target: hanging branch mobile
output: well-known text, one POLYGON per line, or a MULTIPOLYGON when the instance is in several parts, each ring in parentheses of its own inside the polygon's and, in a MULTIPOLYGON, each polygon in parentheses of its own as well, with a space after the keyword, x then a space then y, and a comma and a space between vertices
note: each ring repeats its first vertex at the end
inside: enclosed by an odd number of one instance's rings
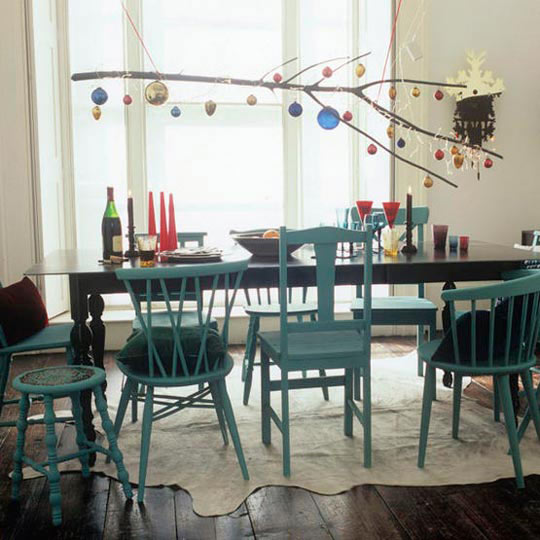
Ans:
MULTIPOLYGON (((424 186, 430 188, 435 178, 453 187, 459 187, 455 183, 427 168, 404 157, 352 123, 353 115, 349 110, 340 115, 337 110, 322 101, 321 96, 327 94, 344 93, 353 95, 365 103, 377 113, 389 121, 387 134, 390 139, 395 138, 395 126, 432 138, 454 144, 450 150, 454 166, 458 169, 463 165, 466 153, 471 158, 471 162, 478 161, 481 153, 502 159, 501 155, 482 146, 482 140, 467 136, 463 129, 458 128, 454 138, 427 130, 379 104, 377 99, 370 98, 364 91, 374 86, 379 85, 378 97, 384 84, 390 84, 388 95, 393 102, 398 95, 397 86, 403 84, 414 84, 410 94, 417 99, 421 93, 419 86, 433 86, 438 88, 433 95, 437 102, 445 98, 441 88, 447 88, 449 94, 459 95, 468 87, 465 80, 448 80, 447 83, 399 78, 384 78, 384 70, 381 79, 356 86, 329 86, 320 84, 339 70, 369 55, 369 52, 350 59, 343 57, 334 58, 313 64, 299 71, 285 80, 278 70, 297 59, 293 58, 268 71, 259 79, 248 79, 159 72, 127 10, 122 7, 155 71, 100 71, 76 73, 71 77, 74 82, 110 78, 116 79, 153 80, 145 87, 145 98, 148 103, 157 106, 164 105, 170 96, 165 81, 186 82, 208 84, 219 84, 267 89, 273 92, 277 90, 292 91, 305 94, 322 108, 316 118, 321 128, 329 130, 334 129, 341 123, 357 132, 372 142, 366 147, 369 154, 374 156, 380 148, 400 161, 425 173, 424 186), (303 74, 323 64, 322 78, 311 84, 301 84, 292 82, 303 74), (343 60, 341 64, 333 68, 327 64, 343 60), (273 73, 272 80, 266 78, 273 73)), ((108 93, 100 87, 93 90, 91 98, 95 105, 91 112, 97 121, 101 116, 101 106, 108 100, 108 93)), ((302 105, 295 100, 287 109, 291 117, 299 117, 303 111, 302 105)), ((217 104, 209 99, 205 104, 205 112, 211 117, 216 110, 217 104)), ((361 78, 367 69, 359 62, 355 67, 356 77, 361 78)), ((250 94, 245 101, 252 107, 257 103, 256 95, 250 94)), ((174 105, 169 113, 177 119, 181 114, 180 108, 174 105)), ((442 149, 437 149, 433 157, 440 161, 446 156, 442 149)), ((406 141, 401 137, 394 143, 399 150, 405 147, 406 141)), ((126 107, 132 103, 132 97, 126 94, 122 99, 126 107)), ((490 168, 494 162, 487 156, 484 161, 484 168, 490 168)))

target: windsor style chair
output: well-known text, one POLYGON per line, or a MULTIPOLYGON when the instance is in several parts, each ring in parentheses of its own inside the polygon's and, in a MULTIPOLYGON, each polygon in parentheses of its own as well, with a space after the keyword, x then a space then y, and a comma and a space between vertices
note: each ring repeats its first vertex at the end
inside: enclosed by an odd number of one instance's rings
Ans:
POLYGON ((115 270, 117 278, 123 281, 132 301, 141 328, 127 342, 116 358, 117 364, 127 380, 122 392, 115 423, 115 433, 119 436, 128 402, 141 384, 144 388, 143 395, 137 394, 138 401, 144 401, 141 442, 138 501, 143 501, 152 426, 153 422, 189 407, 215 408, 224 443, 228 444, 227 427, 231 436, 244 479, 249 478, 232 408, 226 388, 225 378, 233 368, 233 360, 227 353, 229 320, 242 274, 247 267, 247 261, 198 265, 115 270), (194 293, 200 306, 203 288, 209 294, 209 303, 205 315, 201 309, 197 310, 198 324, 195 328, 181 325, 184 314, 183 306, 188 294, 194 293), (218 286, 224 290, 224 320, 220 334, 212 325, 212 313, 218 286), (152 304, 157 292, 165 301, 169 327, 154 327, 152 304), (185 387, 198 384, 198 389, 187 396, 174 396, 157 394, 155 390, 164 387, 185 387), (143 317, 139 297, 144 291, 147 310, 143 317), (172 298, 178 299, 178 308, 172 308, 172 298), (153 410, 156 403, 159 407, 153 410))
MULTIPOLYGON (((509 379, 510 375, 520 375, 529 405, 530 415, 534 421, 537 434, 540 440, 540 413, 533 387, 531 369, 537 361, 534 352, 540 326, 540 272, 498 284, 464 289, 443 291, 441 298, 448 303, 450 312, 450 335, 442 340, 434 340, 420 346, 418 355, 426 365, 422 409, 418 466, 424 467, 429 426, 435 382, 436 369, 441 369, 454 374, 452 437, 458 439, 462 382, 464 376, 483 375, 492 376, 502 406, 518 488, 524 488, 524 482, 519 449, 519 437, 516 428, 509 379), (470 313, 457 317, 455 302, 470 302, 470 313), (477 303, 482 300, 490 302, 490 312, 477 310, 477 303)), ((520 430, 521 436, 526 427, 525 420, 520 430)))
MULTIPOLYGON (((424 326, 429 326, 429 339, 434 339, 436 335, 436 325, 437 305, 425 298, 425 284, 419 283, 417 296, 403 296, 373 297, 372 302, 372 325, 376 326, 383 325, 412 325, 417 326, 417 345, 420 346, 424 341, 424 326)), ((428 223, 429 213, 429 207, 414 207, 412 211, 413 230, 417 230, 417 241, 421 244, 424 240, 424 226, 428 223)), ((361 317, 364 303, 361 284, 357 288, 357 297, 351 304, 352 315, 361 317)), ((406 209, 400 208, 395 221, 395 225, 404 225, 406 218, 406 209)), ((351 209, 352 222, 361 222, 356 206, 351 209)), ((419 376, 423 376, 423 366, 422 361, 418 359, 417 371, 419 376)), ((373 209, 371 213, 380 213, 383 209, 373 209)), ((360 385, 355 385, 356 392, 360 385)))
POLYGON ((261 386, 262 440, 264 444, 271 444, 271 421, 275 423, 282 434, 283 454, 283 474, 290 477, 291 467, 289 417, 289 390, 326 386, 343 386, 345 391, 344 406, 344 431, 346 436, 353 436, 353 414, 360 420, 364 430, 364 467, 371 467, 371 413, 370 368, 372 255, 371 250, 367 250, 363 268, 365 302, 362 318, 345 321, 335 321, 334 313, 335 263, 337 244, 341 242, 365 242, 370 246, 372 239, 371 224, 363 232, 331 227, 324 227, 294 231, 281 227, 279 246, 279 272, 280 330, 276 332, 258 332, 261 345, 261 386), (288 316, 287 245, 295 243, 313 244, 316 259, 317 301, 317 320, 306 322, 289 322, 288 316), (311 369, 335 369, 344 370, 344 375, 288 379, 291 372, 311 369), (353 370, 362 368, 364 399, 362 412, 353 400, 353 370), (271 392, 279 392, 281 396, 281 419, 271 405, 271 392), (270 360, 280 368, 280 379, 270 380, 270 360))

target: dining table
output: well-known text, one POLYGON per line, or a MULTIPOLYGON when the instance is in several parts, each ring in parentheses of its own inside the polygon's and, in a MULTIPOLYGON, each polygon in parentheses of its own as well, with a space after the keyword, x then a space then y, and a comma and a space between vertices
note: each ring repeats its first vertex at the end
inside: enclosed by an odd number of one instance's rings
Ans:
MULTIPOLYGON (((500 280, 504 272, 540 264, 540 253, 517 249, 511 246, 471 240, 467 251, 453 251, 437 249, 429 242, 420 243, 416 254, 387 256, 381 251, 373 253, 372 275, 374 284, 396 284, 443 283, 443 289, 455 288, 457 282, 500 280)), ((75 363, 104 367, 105 327, 102 318, 105 305, 103 295, 126 292, 124 284, 116 278, 115 271, 120 265, 106 265, 99 262, 100 254, 97 250, 70 249, 53 251, 24 273, 28 276, 66 275, 69 280, 70 306, 71 317, 74 323, 71 338, 75 363)), ((224 250, 223 261, 249 259, 248 266, 242 277, 241 288, 279 287, 279 263, 277 259, 254 258, 239 245, 224 250)), ((288 286, 316 286, 316 264, 312 248, 304 247, 293 253, 288 262, 288 286)), ((336 258, 335 275, 335 285, 359 285, 363 283, 364 250, 358 249, 356 253, 346 258, 336 258)), ((85 433, 90 441, 96 440, 91 403, 91 395, 81 395, 85 433)), ((125 267, 138 267, 139 259, 130 259, 121 264, 125 267)), ((514 396, 517 401, 517 379, 514 383, 514 396)), ((168 265, 173 264, 159 261, 156 265, 168 265)))

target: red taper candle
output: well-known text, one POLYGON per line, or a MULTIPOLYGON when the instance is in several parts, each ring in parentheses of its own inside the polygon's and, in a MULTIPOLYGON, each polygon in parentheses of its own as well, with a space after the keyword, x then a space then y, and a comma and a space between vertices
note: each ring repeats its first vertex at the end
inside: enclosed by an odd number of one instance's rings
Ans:
POLYGON ((168 249, 173 250, 177 249, 178 245, 175 218, 175 211, 174 206, 173 195, 172 192, 169 196, 169 228, 168 230, 169 234, 168 249))
POLYGON ((165 201, 164 192, 160 192, 160 251, 168 250, 168 240, 167 221, 165 201))
POLYGON ((148 222, 148 234, 151 235, 156 235, 156 221, 155 216, 153 196, 153 192, 149 192, 149 199, 148 222))

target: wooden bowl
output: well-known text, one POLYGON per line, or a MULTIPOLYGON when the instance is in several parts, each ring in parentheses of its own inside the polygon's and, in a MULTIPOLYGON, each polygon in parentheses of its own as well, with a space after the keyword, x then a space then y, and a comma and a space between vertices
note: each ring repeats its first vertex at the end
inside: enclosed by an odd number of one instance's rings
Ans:
MULTIPOLYGON (((253 229, 255 230, 242 231, 230 230, 231 237, 241 246, 256 257, 265 258, 279 259, 279 238, 262 238, 264 232, 270 229, 253 229)), ((304 244, 290 244, 287 249, 288 257, 304 244)))

